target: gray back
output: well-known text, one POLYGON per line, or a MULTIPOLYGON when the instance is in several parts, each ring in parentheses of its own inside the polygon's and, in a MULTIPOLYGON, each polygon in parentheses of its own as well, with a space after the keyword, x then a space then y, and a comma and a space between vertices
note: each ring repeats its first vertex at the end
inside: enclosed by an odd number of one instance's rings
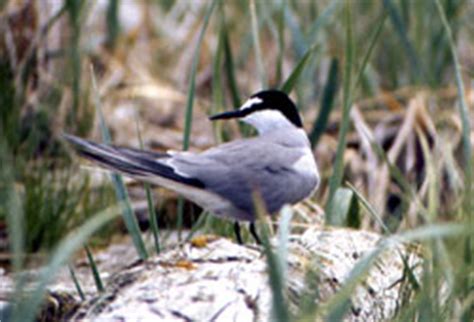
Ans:
POLYGON ((295 170, 291 165, 302 157, 309 144, 306 134, 301 129, 292 131, 276 131, 250 139, 234 141, 195 155, 177 156, 173 157, 173 165, 186 174, 203 182, 207 189, 229 200, 238 208, 248 214, 254 214, 253 192, 257 191, 262 197, 269 212, 273 213, 277 211, 285 204, 292 204, 306 197, 316 185, 315 178, 307 177, 295 170))

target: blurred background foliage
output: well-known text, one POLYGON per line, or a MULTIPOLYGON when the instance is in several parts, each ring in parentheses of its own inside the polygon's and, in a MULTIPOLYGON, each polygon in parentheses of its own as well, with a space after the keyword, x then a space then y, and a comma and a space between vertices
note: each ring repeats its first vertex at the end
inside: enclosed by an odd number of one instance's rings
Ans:
MULTIPOLYGON (((101 172, 84 170, 60 137, 64 132, 101 140, 96 116, 90 66, 94 67, 106 122, 116 144, 139 147, 135 121, 137 116, 145 148, 159 150, 189 148, 198 152, 218 142, 251 134, 250 130, 235 124, 210 124, 205 115, 238 106, 248 95, 265 87, 281 87, 300 61, 304 63, 291 95, 302 112, 322 175, 322 185, 312 200, 296 207, 297 220, 309 226, 324 219, 324 209, 330 193, 328 183, 332 175, 344 105, 343 80, 347 78, 347 27, 344 22, 344 1, 254 0, 245 1, 137 0, 65 1, 0 0, 0 138, 2 171, 0 181, 0 252, 9 260, 12 209, 10 203, 12 194, 20 198, 19 225, 24 231, 23 247, 27 253, 50 250, 71 229, 98 211, 115 202, 109 181, 101 172), (208 14, 209 26, 204 30, 202 26, 208 14)), ((434 1, 386 0, 350 1, 353 81, 350 85, 350 126, 343 155, 342 183, 350 182, 353 190, 336 192, 335 199, 362 196, 380 217, 375 219, 354 200, 347 201, 348 209, 325 208, 337 212, 333 224, 375 230, 395 233, 431 222, 452 222, 472 223, 472 197, 468 195, 472 171, 472 157, 463 156, 463 122, 449 41, 434 1), (374 141, 381 149, 371 148, 374 141)), ((465 87, 464 98, 468 104, 472 124, 474 57, 474 2, 469 0, 439 0, 453 34, 465 87)), ((155 189, 160 226, 174 227, 178 210, 173 195, 161 189, 155 189)), ((127 181, 133 207, 144 229, 147 225, 145 196, 141 185, 127 181)), ((190 227, 201 211, 186 203, 184 207, 184 225, 190 227)), ((208 229, 228 233, 231 229, 225 223, 207 220, 208 229)), ((453 241, 457 253, 469 253, 469 249, 453 241)), ((118 225, 108 226, 99 236, 108 236, 118 225)), ((472 255, 460 255, 467 262, 472 263, 472 255)), ((471 129, 468 138, 472 146, 474 135, 471 129)))
MULTIPOLYGON (((14 165, 14 180, 25 204, 25 227, 37 227, 26 236, 28 250, 35 250, 55 244, 46 235, 60 237, 90 212, 96 211, 112 200, 110 195, 98 193, 95 189, 102 186, 100 177, 92 183, 87 171, 76 172, 77 166, 61 139, 62 132, 98 138, 91 84, 91 64, 95 69, 106 121, 117 144, 139 146, 135 126, 130 116, 138 115, 146 148, 179 149, 184 144, 181 133, 189 127, 191 148, 198 151, 215 143, 205 115, 238 106, 246 96, 266 86, 279 87, 301 60, 306 59, 293 93, 303 114, 323 175, 323 184, 315 200, 322 205, 327 197, 326 181, 331 174, 341 117, 343 65, 346 59, 342 1, 254 1, 260 53, 254 51, 255 34, 251 27, 252 14, 250 3, 243 1, 219 2, 211 14, 210 25, 203 35, 200 54, 195 52, 202 21, 211 1, 101 1, 93 2, 69 0, 65 1, 5 1, 2 5, 2 22, 3 37, 0 49, 0 103, 1 138, 14 165), (197 55, 195 92, 197 96, 194 112, 184 109, 194 55, 197 55), (187 114, 193 114, 189 125, 184 120, 187 114)), ((361 114, 353 112, 353 122, 370 127, 377 142, 389 153, 403 124, 408 128, 390 157, 417 191, 426 182, 425 159, 418 136, 426 136, 430 153, 443 154, 438 166, 440 198, 438 216, 445 213, 449 218, 459 202, 464 164, 461 155, 461 123, 456 108, 457 101, 452 60, 446 35, 433 1, 361 1, 352 2, 353 71, 365 66, 350 97, 361 114)), ((383 166, 366 146, 356 126, 351 128, 344 156, 344 179, 353 183, 384 216, 384 220, 396 226, 409 211, 409 205, 383 166)), ((441 1, 456 42, 467 90, 467 100, 471 102, 473 29, 470 19, 474 12, 472 2, 464 0, 441 1)), ((239 129, 230 125, 216 124, 213 132, 218 141, 241 135, 239 129)), ((165 202, 165 222, 173 221, 174 205, 165 202)), ((410 226, 416 225, 416 218, 406 219, 410 226)), ((2 218, 8 211, 2 206, 2 218)))

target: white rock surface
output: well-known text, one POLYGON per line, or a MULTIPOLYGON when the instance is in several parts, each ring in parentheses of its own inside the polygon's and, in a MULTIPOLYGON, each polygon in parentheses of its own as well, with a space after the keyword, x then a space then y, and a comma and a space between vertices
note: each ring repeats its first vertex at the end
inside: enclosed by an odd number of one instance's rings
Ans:
MULTIPOLYGON (((103 321, 269 321, 271 308, 271 292, 269 287, 265 256, 259 247, 237 245, 226 239, 218 238, 199 248, 189 243, 180 248, 170 250, 148 261, 136 264, 111 277, 108 281, 106 294, 84 302, 73 317, 79 320, 86 319, 103 321)), ((308 229, 303 235, 292 237, 289 244, 287 294, 291 309, 295 310, 304 294, 315 290, 307 290, 309 271, 317 272, 318 280, 309 284, 318 285, 319 296, 315 301, 324 303, 338 290, 358 260, 374 249, 381 240, 381 236, 369 232, 338 228, 318 228, 308 229)), ((407 295, 407 283, 400 283, 403 276, 403 264, 400 254, 408 255, 409 264, 419 275, 421 258, 413 252, 413 246, 397 245, 382 254, 373 266, 364 282, 357 287, 352 297, 351 309, 346 317, 347 321, 373 321, 390 320, 407 295)))

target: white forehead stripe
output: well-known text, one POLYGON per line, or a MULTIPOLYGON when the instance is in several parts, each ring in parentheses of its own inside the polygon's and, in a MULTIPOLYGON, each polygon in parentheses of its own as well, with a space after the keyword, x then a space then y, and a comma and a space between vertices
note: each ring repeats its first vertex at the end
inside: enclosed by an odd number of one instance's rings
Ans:
POLYGON ((240 108, 240 110, 244 110, 249 108, 256 104, 262 103, 263 101, 262 99, 257 97, 255 97, 248 99, 240 108))

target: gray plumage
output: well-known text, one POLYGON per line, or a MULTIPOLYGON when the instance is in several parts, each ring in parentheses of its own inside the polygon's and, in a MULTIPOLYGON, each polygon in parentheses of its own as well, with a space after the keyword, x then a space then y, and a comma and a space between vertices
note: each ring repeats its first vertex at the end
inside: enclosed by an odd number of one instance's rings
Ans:
POLYGON ((302 130, 294 129, 294 133, 282 132, 265 134, 254 138, 233 141, 205 151, 201 153, 179 152, 170 154, 115 147, 96 143, 68 135, 66 137, 76 148, 81 155, 97 162, 105 167, 140 180, 164 186, 181 194, 218 216, 253 222, 255 218, 253 192, 255 191, 261 196, 269 213, 276 213, 284 204, 293 204, 309 196, 319 183, 319 176, 309 176, 293 167, 309 148, 308 139, 302 130), (205 200, 199 200, 196 189, 202 191, 205 200), (210 193, 215 195, 217 200, 209 202, 208 198, 210 193), (160 180, 157 176, 165 178, 160 180))
POLYGON ((255 190, 263 199, 267 210, 271 213, 277 212, 284 204, 293 204, 309 196, 316 187, 319 181, 318 176, 308 176, 291 166, 302 157, 309 144, 305 134, 300 130, 295 129, 293 133, 284 132, 267 134, 251 139, 231 142, 195 155, 176 155, 172 162, 178 169, 203 182, 207 190, 211 191, 229 200, 238 209, 233 209, 231 214, 222 213, 217 215, 228 216, 242 220, 254 220, 254 202, 252 194, 255 190))
POLYGON ((311 195, 319 183, 319 175, 307 136, 303 129, 296 108, 286 95, 277 91, 264 91, 254 95, 238 110, 213 116, 212 119, 238 117, 257 128, 259 136, 248 139, 237 140, 212 148, 200 153, 182 152, 160 153, 109 146, 92 142, 69 135, 65 136, 76 148, 81 155, 98 163, 107 168, 137 179, 162 186, 175 191, 199 205, 217 216, 242 221, 255 221, 254 200, 254 193, 262 197, 267 211, 271 214, 277 212, 286 204, 293 204, 311 195))

